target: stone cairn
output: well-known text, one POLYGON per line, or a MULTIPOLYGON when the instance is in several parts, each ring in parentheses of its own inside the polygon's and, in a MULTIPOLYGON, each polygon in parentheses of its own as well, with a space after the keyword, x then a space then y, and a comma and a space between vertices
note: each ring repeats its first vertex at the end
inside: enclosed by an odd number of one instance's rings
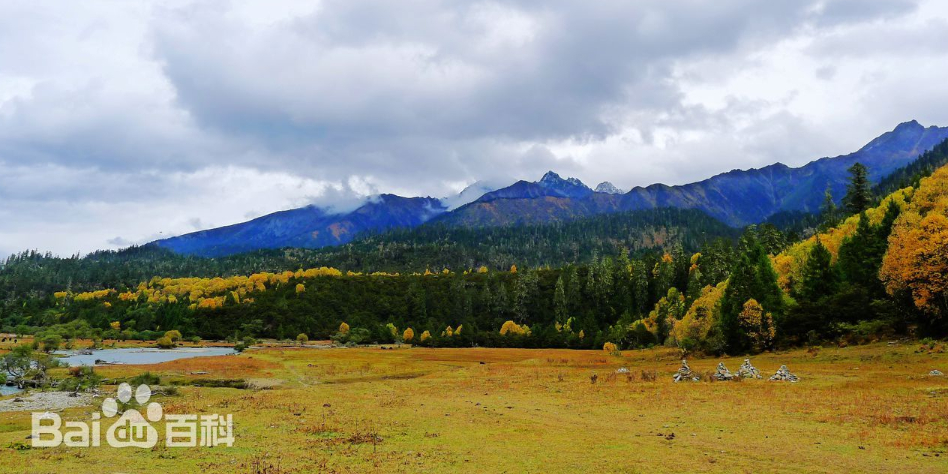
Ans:
POLYGON ((682 359, 682 366, 677 372, 674 376, 674 382, 689 381, 698 381, 700 378, 696 374, 692 372, 685 359, 682 359))
POLYGON ((781 365, 776 374, 769 378, 770 381, 781 381, 798 382, 799 378, 795 375, 790 372, 786 365, 781 365))
POLYGON ((758 369, 754 367, 751 363, 749 359, 745 359, 737 372, 737 376, 742 378, 746 378, 761 379, 762 377, 758 369))
POLYGON ((718 366, 715 373, 712 376, 715 380, 720 381, 730 381, 735 379, 735 375, 733 375, 725 366, 722 361, 718 366))

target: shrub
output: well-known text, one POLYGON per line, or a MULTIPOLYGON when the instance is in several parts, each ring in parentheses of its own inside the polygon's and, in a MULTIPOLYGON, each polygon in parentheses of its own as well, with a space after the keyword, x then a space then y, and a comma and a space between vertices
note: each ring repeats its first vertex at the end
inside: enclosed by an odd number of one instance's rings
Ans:
POLYGON ((42 340, 42 345, 43 351, 49 353, 59 349, 62 343, 62 337, 56 334, 46 335, 42 340))
POLYGON ((156 342, 157 346, 162 349, 170 349, 175 347, 175 344, 170 337, 165 336, 160 338, 156 342))
POLYGON ((170 330, 165 333, 164 336, 168 338, 173 342, 176 342, 182 339, 182 334, 177 330, 170 330))
POLYGON ((161 381, 159 376, 147 371, 143 373, 131 378, 126 381, 134 387, 144 384, 145 385, 154 386, 159 385, 161 381))
POLYGON ((299 344, 301 346, 307 343, 308 343, 309 339, 307 335, 304 333, 300 333, 296 338, 296 340, 299 344))

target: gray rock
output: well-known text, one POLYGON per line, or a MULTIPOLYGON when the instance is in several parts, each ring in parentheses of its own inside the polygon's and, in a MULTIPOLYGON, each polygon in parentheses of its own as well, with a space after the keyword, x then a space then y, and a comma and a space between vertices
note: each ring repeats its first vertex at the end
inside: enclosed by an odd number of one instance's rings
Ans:
POLYGON ((944 373, 936 369, 934 370, 933 370, 928 374, 931 376, 944 376, 944 373))
POLYGON ((684 358, 682 361, 682 367, 678 370, 674 376, 674 382, 689 381, 697 381, 701 378, 696 375, 692 371, 684 358))
POLYGON ((711 376, 716 380, 721 381, 728 381, 733 380, 736 378, 725 366, 722 361, 718 366, 715 373, 711 376))
POLYGON ((790 372, 786 365, 782 365, 775 374, 768 380, 775 381, 779 381, 798 382, 799 378, 795 375, 790 372))
POLYGON ((744 361, 738 370, 737 375, 742 378, 748 378, 761 379, 762 377, 758 369, 754 367, 751 363, 749 359, 745 359, 744 361))

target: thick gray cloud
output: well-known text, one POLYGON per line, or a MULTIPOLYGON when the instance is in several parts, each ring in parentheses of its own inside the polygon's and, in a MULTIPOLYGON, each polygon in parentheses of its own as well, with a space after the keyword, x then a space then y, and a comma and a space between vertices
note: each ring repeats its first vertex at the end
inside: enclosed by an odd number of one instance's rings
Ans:
POLYGON ((217 226, 312 202, 344 209, 377 192, 447 197, 479 179, 493 184, 536 178, 549 168, 594 183, 607 179, 624 188, 656 182, 682 183, 732 169, 784 162, 794 166, 822 156, 849 152, 903 120, 948 124, 948 92, 941 86, 948 69, 948 7, 936 0, 867 2, 854 0, 577 2, 374 0, 207 2, 176 0, 172 2, 57 2, 11 1, 0 4, 0 255, 32 246, 64 253, 122 246, 162 236, 217 226))

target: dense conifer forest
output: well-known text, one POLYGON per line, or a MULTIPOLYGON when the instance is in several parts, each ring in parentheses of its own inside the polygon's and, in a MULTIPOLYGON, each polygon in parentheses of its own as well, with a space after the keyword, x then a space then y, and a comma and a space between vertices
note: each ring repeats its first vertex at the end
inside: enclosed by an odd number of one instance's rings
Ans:
MULTIPOLYGON (((264 337, 286 339, 305 333, 311 338, 335 338, 339 343, 404 342, 438 346, 500 346, 598 348, 609 342, 622 349, 664 344, 706 353, 743 353, 824 341, 861 341, 897 335, 945 335, 946 289, 942 277, 948 269, 944 237, 948 232, 948 167, 931 174, 928 164, 900 172, 917 184, 877 199, 870 189, 865 168, 855 164, 843 207, 837 209, 830 199, 821 216, 785 216, 785 233, 770 223, 734 230, 697 211, 665 209, 605 215, 557 224, 463 229, 434 224, 362 237, 345 246, 316 250, 264 251, 213 259, 181 256, 150 246, 62 259, 29 251, 9 258, 0 271, 1 321, 5 331, 65 338, 153 338, 171 329, 190 337, 238 340, 264 337)), ((926 153, 926 163, 938 161, 926 153)))

